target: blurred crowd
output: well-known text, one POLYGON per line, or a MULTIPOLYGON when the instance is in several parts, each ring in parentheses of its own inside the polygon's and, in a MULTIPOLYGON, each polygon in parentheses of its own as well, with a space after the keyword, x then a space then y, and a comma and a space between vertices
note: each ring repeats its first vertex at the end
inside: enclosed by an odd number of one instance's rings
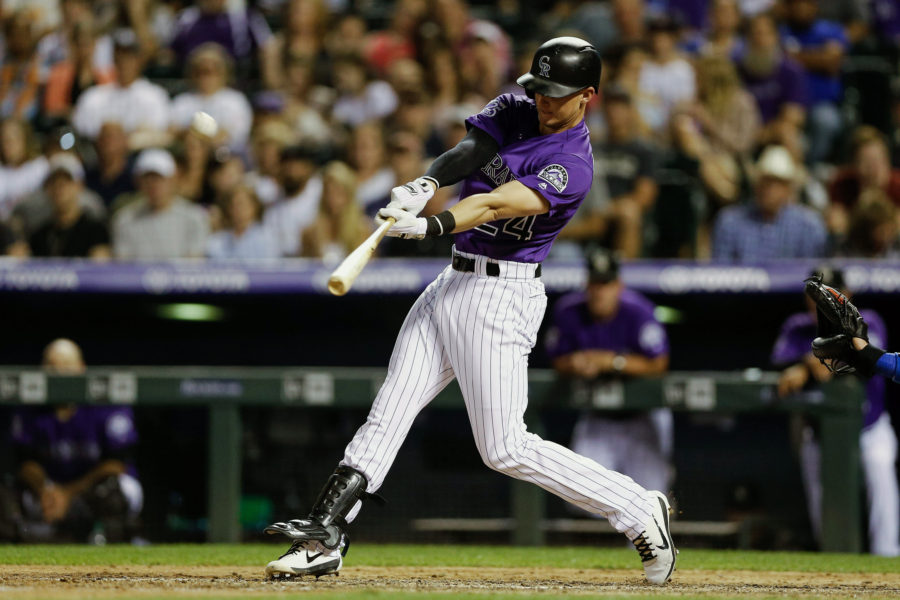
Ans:
MULTIPOLYGON (((465 135, 465 120, 501 92, 519 91, 514 78, 529 69, 535 48, 549 37, 574 34, 593 43, 605 56, 602 90, 588 114, 596 166, 591 194, 554 249, 558 257, 580 254, 583 245, 602 244, 627 257, 675 257, 743 261, 830 256, 895 257, 900 255, 900 170, 896 169, 900 116, 900 7, 895 0, 559 0, 554 2, 435 0, 196 0, 4 0, 0 38, 0 255, 138 260, 206 257, 213 260, 312 257, 332 262, 341 258, 372 231, 372 214, 387 202, 391 188, 421 176, 430 161, 465 135)), ((447 255, 447 241, 385 243, 383 254, 408 256, 447 255)), ((423 214, 438 213, 456 201, 456 189, 440 189, 423 214)))

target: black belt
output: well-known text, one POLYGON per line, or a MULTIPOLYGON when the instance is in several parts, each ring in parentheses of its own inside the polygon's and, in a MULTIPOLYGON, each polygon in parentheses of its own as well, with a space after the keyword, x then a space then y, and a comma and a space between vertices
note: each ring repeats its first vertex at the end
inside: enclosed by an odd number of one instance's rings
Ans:
MULTIPOLYGON (((471 258, 466 257, 459 255, 453 255, 451 265, 453 269, 462 272, 475 272, 476 266, 476 260, 471 258)), ((490 261, 486 263, 485 270, 487 276, 500 277, 500 267, 498 263, 490 261)), ((541 264, 537 264, 533 277, 537 278, 541 276, 541 264)))

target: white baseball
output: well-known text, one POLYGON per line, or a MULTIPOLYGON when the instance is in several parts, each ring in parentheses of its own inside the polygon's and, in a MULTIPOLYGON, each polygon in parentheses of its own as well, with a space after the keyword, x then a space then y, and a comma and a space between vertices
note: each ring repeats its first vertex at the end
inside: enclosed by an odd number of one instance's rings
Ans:
POLYGON ((193 129, 198 133, 207 137, 211 138, 215 137, 218 131, 218 125, 215 119, 206 112, 198 111, 193 116, 191 127, 193 129))

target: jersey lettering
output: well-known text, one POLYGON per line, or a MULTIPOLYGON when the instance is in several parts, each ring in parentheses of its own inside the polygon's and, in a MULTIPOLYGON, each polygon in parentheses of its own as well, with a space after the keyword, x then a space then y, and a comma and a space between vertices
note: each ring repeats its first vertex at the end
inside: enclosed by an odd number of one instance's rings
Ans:
POLYGON ((503 100, 501 96, 488 103, 485 107, 480 113, 488 117, 493 117, 500 111, 506 108, 506 105, 503 100))
POLYGON ((474 229, 495 238, 501 232, 522 241, 529 241, 533 234, 533 228, 537 215, 531 215, 523 217, 516 217, 504 220, 502 228, 488 223, 477 226, 474 229))
POLYGON ((498 187, 508 182, 517 179, 511 172, 509 166, 505 165, 502 157, 497 153, 494 158, 483 166, 481 171, 498 187))

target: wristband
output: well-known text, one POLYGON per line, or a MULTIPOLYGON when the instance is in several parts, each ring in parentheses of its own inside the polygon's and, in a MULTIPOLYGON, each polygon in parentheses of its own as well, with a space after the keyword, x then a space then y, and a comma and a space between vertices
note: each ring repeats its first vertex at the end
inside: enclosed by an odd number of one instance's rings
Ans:
POLYGON ((451 234, 456 225, 455 218, 451 212, 448 210, 437 215, 426 218, 427 223, 425 235, 430 237, 434 237, 451 234))
POLYGON ((862 374, 869 377, 875 374, 875 366, 878 361, 886 352, 868 343, 862 350, 856 351, 853 366, 862 374))

